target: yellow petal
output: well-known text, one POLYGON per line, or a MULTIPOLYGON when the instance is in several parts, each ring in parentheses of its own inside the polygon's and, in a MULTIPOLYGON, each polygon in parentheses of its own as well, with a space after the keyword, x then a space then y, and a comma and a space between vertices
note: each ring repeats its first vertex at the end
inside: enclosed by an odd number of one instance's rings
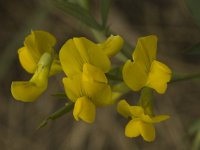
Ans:
POLYGON ((125 83, 126 83, 128 87, 132 89, 134 91, 138 91, 144 86, 145 86, 147 79, 148 75, 145 69, 141 65, 140 67, 140 63, 132 62, 129 60, 128 60, 123 67, 122 73, 123 75, 123 79, 125 83))
POLYGON ((170 116, 166 115, 162 115, 151 117, 148 115, 143 115, 139 118, 144 122, 149 123, 157 123, 163 121, 164 121, 170 118, 170 116))
POLYGON ((126 136, 131 138, 136 137, 140 135, 140 129, 139 131, 140 127, 140 121, 130 120, 132 121, 128 121, 130 122, 126 125, 125 130, 125 134, 126 136))
POLYGON ((65 92, 71 101, 75 102, 76 101, 78 97, 82 96, 83 93, 84 95, 84 91, 82 85, 82 78, 80 73, 79 75, 75 75, 77 76, 63 78, 63 81, 65 92))
POLYGON ((151 117, 148 115, 147 115, 144 114, 140 116, 140 118, 143 122, 150 123, 154 123, 151 117))
POLYGON ((35 61, 38 62, 43 53, 47 52, 51 54, 52 54, 53 50, 53 46, 55 45, 56 41, 55 37, 49 33, 44 31, 40 31, 39 30, 35 31, 32 31, 31 34, 26 37, 24 43, 25 46, 35 61))
POLYGON ((83 75, 82 73, 83 86, 85 90, 86 94, 94 100, 93 102, 98 105, 105 104, 109 104, 111 100, 111 90, 109 85, 107 85, 107 79, 104 73, 98 68, 90 64, 86 63, 83 67, 83 75))
POLYGON ((28 73, 32 73, 32 75, 35 71, 37 67, 37 63, 33 58, 29 52, 26 47, 23 47, 19 49, 18 52, 19 59, 22 66, 28 73))
POLYGON ((134 61, 140 64, 140 67, 146 70, 149 70, 151 65, 152 61, 156 59, 157 43, 157 37, 155 35, 151 35, 149 36, 143 37, 138 39, 138 41, 135 49, 133 53, 133 57, 132 55, 134 61))
POLYGON ((46 90, 48 83, 48 79, 51 62, 52 59, 50 54, 48 53, 44 53, 40 59, 38 63, 37 67, 34 74, 30 80, 28 81, 20 81, 12 82, 11 89, 12 94, 15 99, 18 100, 26 102, 30 102, 35 100, 46 90))
POLYGON ((98 92, 91 96, 92 98, 93 103, 97 106, 105 106, 113 104, 115 102, 112 98, 112 92, 110 86, 106 84, 102 85, 98 92))
POLYGON ((90 97, 93 102, 96 106, 103 106, 112 104, 115 102, 112 99, 112 93, 111 89, 109 85, 105 83, 99 82, 92 80, 87 79, 87 78, 86 76, 85 78, 83 74, 83 82, 82 80, 83 87, 83 91, 85 91, 85 94, 90 97))
POLYGON ((79 120, 79 118, 88 123, 93 123, 95 119, 96 113, 96 108, 94 104, 86 97, 80 97, 80 99, 79 97, 75 103, 73 113, 75 119, 78 120, 79 120))
POLYGON ((169 82, 170 81, 172 72, 171 71, 166 65, 158 61, 154 60, 152 63, 151 68, 146 86, 150 87, 154 89, 159 93, 161 93, 159 94, 165 93, 165 92, 167 88, 167 82, 169 82))
POLYGON ((90 63, 92 65, 96 66, 96 67, 101 69, 104 73, 109 71, 111 66, 111 64, 109 58, 107 56, 101 49, 98 45, 87 39, 83 37, 79 38, 73 38, 74 43, 76 46, 77 50, 80 54, 82 58, 82 60, 86 63, 90 63))
POLYGON ((161 115, 153 117, 152 118, 153 123, 157 123, 163 121, 164 121, 170 118, 170 116, 166 115, 161 115))
POLYGON ((124 40, 119 35, 115 36, 111 35, 106 41, 98 45, 102 48, 101 49, 106 53, 106 55, 110 57, 118 53, 121 49, 124 43, 124 40))
POLYGON ((67 41, 62 47, 59 53, 59 56, 60 60, 63 70, 67 76, 73 76, 73 75, 81 73, 82 71, 83 66, 84 62, 79 52, 76 47, 75 43, 74 43, 73 39, 71 39, 67 41))
POLYGON ((98 82, 103 83, 107 83, 107 79, 103 71, 100 69, 90 64, 87 63, 83 65, 83 80, 85 81, 98 82))
POLYGON ((67 41, 63 46, 60 51, 59 55, 61 64, 65 73, 69 76, 73 76, 74 75, 82 72, 83 66, 86 63, 88 63, 100 69, 104 72, 108 72, 110 68, 110 61, 106 55, 106 54, 103 53, 99 46, 90 41, 85 38, 81 37, 83 38, 74 38, 67 41))
POLYGON ((140 121, 139 126, 138 124, 141 135, 145 141, 150 142, 154 141, 155 137, 155 129, 153 125, 154 124, 148 123, 147 123, 140 121))
POLYGON ((12 82, 11 89, 12 94, 15 99, 20 101, 27 102, 32 102, 34 101, 46 90, 47 86, 48 83, 47 83, 44 85, 37 84, 33 82, 27 81, 15 81, 17 82, 12 82))
POLYGON ((50 75, 48 76, 51 76, 56 74, 62 72, 62 69, 59 58, 58 59, 58 55, 55 55, 55 56, 52 63, 50 71, 50 75))
POLYGON ((122 100, 118 103, 117 108, 118 113, 119 113, 126 118, 129 118, 127 117, 132 116, 130 109, 130 105, 124 100, 122 100))
POLYGON ((135 117, 141 117, 144 113, 144 109, 140 106, 130 106, 130 110, 131 114, 135 117))

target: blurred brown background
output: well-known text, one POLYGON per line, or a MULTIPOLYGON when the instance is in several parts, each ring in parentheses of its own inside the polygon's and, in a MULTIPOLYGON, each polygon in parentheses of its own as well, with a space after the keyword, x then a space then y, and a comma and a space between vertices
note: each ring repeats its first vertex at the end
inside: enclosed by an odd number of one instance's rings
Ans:
MULTIPOLYGON (((171 119, 165 122, 156 125, 157 131, 157 137, 154 143, 146 143, 141 138, 129 139, 124 136, 124 130, 127 120, 117 114, 116 110, 116 106, 107 107, 98 110, 95 123, 91 125, 80 121, 76 123, 71 113, 51 122, 45 127, 39 130, 35 130, 39 123, 47 116, 62 106, 67 101, 63 100, 58 100, 50 95, 64 90, 60 79, 62 78, 63 74, 50 79, 48 90, 41 96, 39 100, 33 103, 24 103, 16 101, 12 98, 10 91, 10 85, 13 80, 27 80, 31 77, 20 66, 17 56, 17 49, 22 46, 24 38, 32 30, 40 29, 45 30, 55 35, 58 42, 56 47, 57 51, 65 41, 74 36, 85 36, 92 38, 91 33, 75 19, 59 10, 54 7, 48 7, 46 1, 42 2, 38 0, 0 0, 0 50, 0 146, 0 150, 99 150, 170 150, 190 150, 194 137, 188 134, 188 130, 192 122, 200 118, 200 80, 196 79, 171 84, 164 95, 155 94, 156 99, 155 104, 155 110, 157 114, 167 114, 171 115, 171 119)), ((175 72, 194 73, 200 71, 200 59, 197 57, 187 57, 183 51, 200 40, 200 29, 190 14, 184 1, 176 0, 123 0, 113 0, 109 16, 109 25, 112 30, 122 36, 127 40, 134 45, 138 37, 151 34, 155 34, 159 37, 158 48, 158 58, 170 66, 175 72)), ((99 2, 96 0, 91 3, 91 7, 98 18, 98 14, 99 2)), ((136 99, 136 95, 131 93, 126 96, 130 101, 136 99)))

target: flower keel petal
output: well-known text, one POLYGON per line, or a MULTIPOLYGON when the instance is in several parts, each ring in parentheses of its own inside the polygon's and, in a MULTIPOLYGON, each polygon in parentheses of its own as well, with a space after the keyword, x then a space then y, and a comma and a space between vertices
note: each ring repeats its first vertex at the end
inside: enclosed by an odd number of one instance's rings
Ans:
POLYGON ((171 71, 166 65, 158 61, 154 60, 152 63, 151 68, 148 79, 146 85, 147 86, 148 86, 154 89, 159 93, 161 94, 165 93, 165 92, 167 88, 167 82, 169 82, 170 81, 172 72, 171 71))
POLYGON ((126 125, 125 130, 125 134, 126 136, 131 138, 136 137, 140 135, 140 129, 139 131, 140 126, 139 128, 140 124, 140 121, 130 120, 132 121, 128 121, 130 122, 126 125))
POLYGON ((79 97, 75 103, 73 113, 75 119, 78 120, 79 120, 80 117, 83 121, 84 121, 88 123, 93 123, 95 119, 96 113, 96 108, 94 104, 86 97, 81 97, 80 99, 79 97))
POLYGON ((147 72, 145 72, 144 68, 141 67, 140 64, 132 62, 129 59, 125 64, 122 71, 123 75, 124 82, 126 83, 128 87, 132 89, 134 91, 139 91, 146 83, 148 75, 147 72))

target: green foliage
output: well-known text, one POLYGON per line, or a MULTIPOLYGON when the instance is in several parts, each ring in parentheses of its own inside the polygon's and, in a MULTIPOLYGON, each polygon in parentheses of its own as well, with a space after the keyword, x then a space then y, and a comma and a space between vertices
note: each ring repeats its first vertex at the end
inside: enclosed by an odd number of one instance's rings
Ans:
POLYGON ((200 1, 198 0, 186 0, 187 5, 191 12, 193 17, 194 17, 198 24, 200 25, 200 1))
POLYGON ((132 47, 130 44, 130 42, 129 44, 126 40, 123 48, 121 52, 129 59, 132 59, 132 51, 134 51, 133 45, 132 47))
POLYGON ((65 106, 62 107, 55 112, 50 115, 45 119, 41 122, 37 129, 39 129, 47 125, 49 121, 50 120, 54 120, 61 117, 62 116, 66 114, 72 110, 74 106, 74 103, 70 102, 68 103, 66 103, 65 106))
POLYGON ((114 81, 123 81, 122 72, 122 67, 114 67, 116 68, 112 68, 108 73, 106 73, 107 78, 114 81))
POLYGON ((200 78, 200 73, 188 74, 183 74, 173 73, 172 78, 172 80, 168 83, 175 83, 173 82, 183 81, 187 80, 200 78))
POLYGON ((109 12, 109 9, 111 4, 111 0, 101 0, 101 5, 100 3, 101 7, 101 11, 102 25, 105 29, 106 28, 107 20, 109 12))
POLYGON ((102 26, 100 25, 90 13, 89 11, 83 8, 79 5, 77 4, 71 3, 65 0, 55 0, 54 2, 59 9, 64 10, 62 11, 76 18, 83 23, 92 28, 100 31, 103 30, 102 26))
POLYGON ((88 10, 89 8, 89 0, 68 0, 68 2, 78 4, 83 8, 88 10))
POLYGON ((141 90, 140 98, 138 104, 140 106, 144 108, 145 114, 153 115, 153 92, 151 88, 145 87, 141 90))
POLYGON ((195 135, 191 150, 199 150, 200 148, 200 120, 196 120, 198 121, 195 121, 192 125, 189 130, 189 134, 194 135, 195 135))

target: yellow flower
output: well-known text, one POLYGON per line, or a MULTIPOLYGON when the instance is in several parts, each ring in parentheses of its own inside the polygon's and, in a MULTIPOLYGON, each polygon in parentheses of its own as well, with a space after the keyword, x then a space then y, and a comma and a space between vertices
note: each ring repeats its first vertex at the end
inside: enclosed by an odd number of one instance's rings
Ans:
POLYGON ((67 95, 71 101, 75 102, 73 113, 75 119, 77 120, 81 119, 86 122, 91 123, 94 121, 96 113, 96 107, 110 105, 114 102, 111 97, 111 89, 109 85, 106 77, 104 73, 108 72, 111 68, 111 64, 109 58, 112 54, 113 55, 120 50, 123 44, 123 39, 119 36, 112 36, 104 42, 99 44, 96 44, 89 40, 83 37, 79 38, 74 38, 67 41, 62 47, 60 51, 59 56, 63 70, 68 77, 63 79, 65 91, 67 95))
POLYGON ((64 71, 67 76, 72 76, 78 74, 82 72, 83 66, 86 62, 100 69, 105 73, 109 71, 111 66, 111 64, 108 56, 113 55, 120 50, 123 44, 123 39, 119 36, 112 36, 109 38, 104 42, 100 44, 96 44, 89 40, 83 37, 78 38, 74 38, 67 41, 62 47, 59 54, 60 60, 64 71))
POLYGON ((108 82, 106 77, 102 70, 90 64, 86 63, 83 66, 83 72, 70 77, 63 78, 63 80, 65 91, 67 95, 72 102, 75 102, 73 113, 75 119, 79 121, 79 118, 88 123, 92 123, 95 119, 96 113, 96 107, 104 106, 113 104, 113 102, 111 96, 111 89, 109 85, 107 84, 108 82))
POLYGON ((123 78, 125 82, 132 90, 137 91, 141 89, 141 88, 145 86, 150 87, 156 90, 160 94, 165 92, 167 87, 167 82, 169 82, 170 81, 172 72, 171 71, 166 65, 156 60, 157 42, 157 37, 153 35, 145 37, 139 38, 135 49, 132 56, 133 60, 134 61, 128 60, 125 64, 123 68, 123 78))
POLYGON ((42 55, 46 52, 50 54, 53 60, 51 67, 50 74, 52 75, 62 70, 60 64, 58 57, 58 56, 54 51, 53 47, 55 46, 56 42, 56 40, 54 36, 47 32, 38 30, 36 31, 32 31, 31 34, 26 37, 24 42, 24 46, 18 50, 18 54, 20 62, 23 68, 29 73, 34 74, 37 67, 37 63, 38 63, 42 55))
POLYGON ((140 135, 142 136, 144 140, 149 142, 154 141, 155 137, 155 129, 153 124, 156 123, 163 121, 169 118, 169 116, 167 115, 163 115, 155 116, 153 117, 144 113, 144 109, 140 106, 131 106, 124 100, 122 100, 118 103, 117 110, 120 114, 126 118, 131 117, 131 119, 125 128, 125 135, 130 138, 137 137, 140 135))
POLYGON ((58 55, 55 54, 53 47, 55 45, 56 41, 55 37, 49 33, 44 31, 32 31, 31 34, 26 37, 24 43, 24 47, 20 48, 18 51, 19 59, 22 66, 26 71, 34 75, 33 76, 29 81, 16 81, 12 82, 11 89, 12 94, 15 99, 18 100, 26 102, 30 102, 35 100, 44 92, 47 87, 48 83, 48 79, 49 75, 53 75, 61 71, 62 69, 60 65, 60 63, 58 59, 58 55))
POLYGON ((44 53, 46 54, 43 54, 39 62, 38 63, 37 68, 34 74, 30 80, 28 81, 16 81, 12 82, 11 89, 12 94, 15 99, 18 100, 26 102, 31 102, 35 100, 46 90, 48 83, 49 70, 50 70, 51 57, 49 53, 44 53))
POLYGON ((106 54, 106 55, 110 57, 118 53, 121 49, 124 43, 123 39, 118 35, 116 36, 111 35, 107 40, 99 44, 98 44, 101 48, 106 54))

